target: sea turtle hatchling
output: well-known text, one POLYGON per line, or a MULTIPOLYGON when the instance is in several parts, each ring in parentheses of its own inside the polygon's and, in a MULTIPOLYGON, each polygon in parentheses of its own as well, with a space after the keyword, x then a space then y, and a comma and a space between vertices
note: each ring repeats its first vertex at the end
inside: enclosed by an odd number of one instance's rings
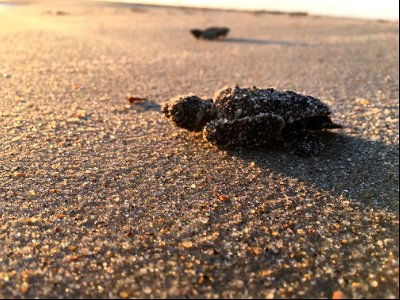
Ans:
POLYGON ((197 29, 193 29, 190 31, 193 36, 197 39, 212 40, 225 39, 228 34, 230 30, 229 28, 225 27, 210 27, 203 30, 197 29))
POLYGON ((237 86, 224 88, 216 92, 214 98, 205 100, 193 95, 181 96, 173 98, 162 107, 162 112, 176 126, 192 131, 203 131, 204 139, 224 149, 251 146, 258 146, 281 141, 289 151, 299 154, 316 155, 322 150, 323 146, 320 140, 310 132, 326 129, 342 128, 337 124, 333 123, 329 116, 331 113, 328 107, 318 99, 311 96, 306 96, 290 91, 279 91, 272 88, 264 89, 259 89, 255 87, 243 88, 237 86))

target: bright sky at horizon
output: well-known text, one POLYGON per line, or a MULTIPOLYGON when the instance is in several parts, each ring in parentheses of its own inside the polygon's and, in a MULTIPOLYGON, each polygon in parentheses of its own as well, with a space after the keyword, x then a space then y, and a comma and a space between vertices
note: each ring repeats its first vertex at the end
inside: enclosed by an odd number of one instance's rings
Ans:
POLYGON ((225 8, 250 9, 260 9, 286 11, 300 11, 307 12, 311 14, 363 18, 395 20, 399 20, 399 0, 245 0, 247 1, 239 0, 110 0, 116 2, 128 2, 135 3, 158 4, 168 5, 191 6, 202 7, 225 8))

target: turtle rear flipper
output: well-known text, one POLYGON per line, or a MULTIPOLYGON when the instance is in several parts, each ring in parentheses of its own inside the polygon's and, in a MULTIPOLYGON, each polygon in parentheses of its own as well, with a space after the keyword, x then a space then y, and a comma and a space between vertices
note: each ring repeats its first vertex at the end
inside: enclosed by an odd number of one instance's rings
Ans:
POLYGON ((243 146, 259 146, 273 140, 280 135, 285 123, 281 117, 273 114, 264 113, 254 116, 232 120, 220 119, 214 120, 208 123, 203 130, 203 135, 204 139, 222 148, 233 148, 243 146))

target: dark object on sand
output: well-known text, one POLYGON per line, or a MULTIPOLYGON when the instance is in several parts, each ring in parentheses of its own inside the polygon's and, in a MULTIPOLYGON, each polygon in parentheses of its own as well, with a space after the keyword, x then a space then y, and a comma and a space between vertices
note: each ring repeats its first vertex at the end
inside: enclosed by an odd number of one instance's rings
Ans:
POLYGON ((71 13, 69 13, 65 11, 57 11, 56 14, 58 16, 66 16, 70 14, 71 13))
POLYGON ((326 129, 342 128, 337 124, 333 123, 329 116, 331 113, 328 107, 318 99, 311 96, 306 96, 290 91, 279 91, 271 88, 267 89, 259 89, 255 87, 243 88, 237 86, 224 88, 216 93, 213 99, 204 100, 196 96, 180 96, 173 98, 162 107, 162 111, 169 120, 177 126, 192 131, 203 131, 204 139, 222 148, 234 148, 246 146, 259 146, 271 143, 282 142, 289 151, 299 154, 316 155, 322 150, 323 144, 310 132, 326 129))
POLYGON ((129 103, 132 104, 140 102, 146 101, 146 98, 133 96, 128 96, 128 98, 127 98, 129 103))
POLYGON ((213 40, 226 38, 227 34, 229 33, 230 29, 225 27, 211 27, 204 30, 197 29, 193 29, 190 31, 195 38, 200 39, 213 40))

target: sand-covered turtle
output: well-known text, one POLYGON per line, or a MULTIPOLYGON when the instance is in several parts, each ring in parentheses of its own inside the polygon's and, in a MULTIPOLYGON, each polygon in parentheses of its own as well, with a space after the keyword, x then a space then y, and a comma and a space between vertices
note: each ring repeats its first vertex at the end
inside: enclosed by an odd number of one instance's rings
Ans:
POLYGON ((203 30, 199 29, 193 29, 190 31, 193 36, 198 39, 213 40, 222 39, 226 38, 226 37, 230 30, 226 27, 210 27, 203 30))
POLYGON ((180 96, 173 98, 162 107, 162 112, 176 126, 192 131, 203 131, 204 139, 222 148, 233 148, 249 146, 258 146, 277 142, 281 142, 292 152, 300 154, 315 155, 322 150, 324 144, 311 132, 326 129, 340 128, 341 126, 332 122, 329 107, 315 97, 299 94, 292 91, 280 91, 272 88, 264 89, 259 89, 255 87, 243 88, 236 86, 222 89, 217 92, 212 99, 204 100, 194 95, 180 96))

